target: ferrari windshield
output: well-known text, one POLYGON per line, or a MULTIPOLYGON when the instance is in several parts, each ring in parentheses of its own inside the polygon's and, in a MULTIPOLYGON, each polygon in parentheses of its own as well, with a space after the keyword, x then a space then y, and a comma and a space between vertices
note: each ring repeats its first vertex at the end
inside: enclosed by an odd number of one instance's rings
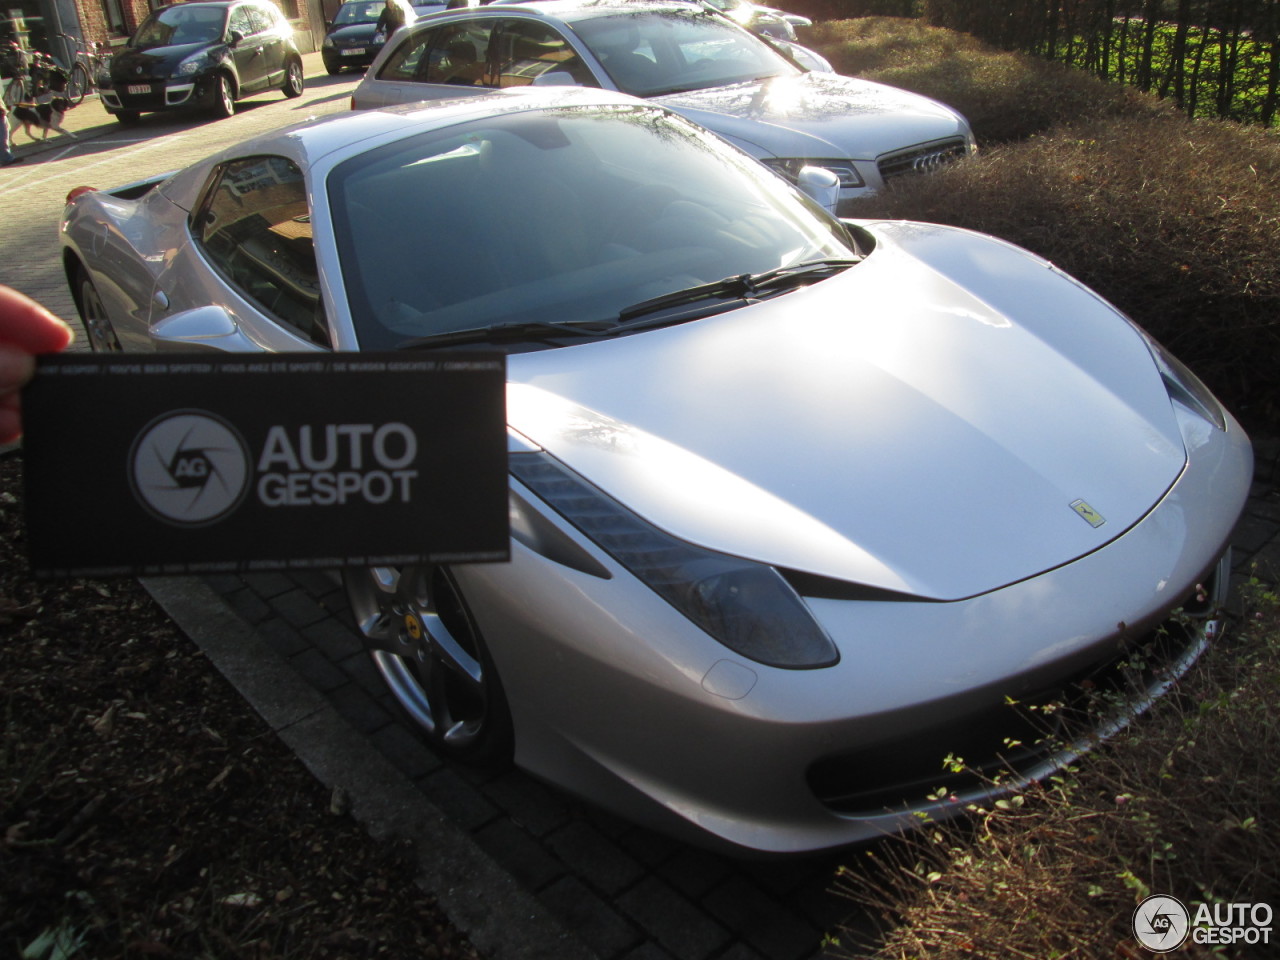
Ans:
POLYGON ((856 254, 843 227, 782 179, 708 133, 664 111, 641 105, 513 112, 407 138, 343 161, 329 176, 327 192, 347 295, 358 336, 364 349, 392 348, 426 337, 483 327, 561 321, 616 321, 635 304, 721 280, 822 260, 847 261, 856 254))
POLYGON ((801 72, 760 39, 712 13, 692 8, 685 10, 650 11, 579 20, 570 24, 622 91, 641 97, 647 97, 781 76, 792 76, 801 72))
POLYGON ((131 44, 134 48, 145 49, 174 45, 195 44, 210 44, 219 42, 224 38, 227 8, 184 4, 165 8, 151 14, 138 30, 131 44))

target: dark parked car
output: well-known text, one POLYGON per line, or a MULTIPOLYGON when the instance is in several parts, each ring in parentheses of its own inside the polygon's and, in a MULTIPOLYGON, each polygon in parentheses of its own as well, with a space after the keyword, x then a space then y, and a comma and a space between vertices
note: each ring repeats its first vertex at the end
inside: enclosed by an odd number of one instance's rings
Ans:
MULTIPOLYGON (((329 25, 320 49, 327 73, 335 75, 345 68, 367 68, 382 47, 386 38, 376 35, 376 24, 384 8, 384 0, 350 0, 341 6, 329 25)), ((413 4, 413 9, 419 18, 446 9, 446 0, 436 2, 413 4)))
POLYGON ((124 48, 115 54, 97 83, 104 108, 123 123, 135 122, 141 113, 191 107, 206 108, 222 118, 234 114, 236 99, 277 87, 288 97, 300 97, 304 86, 302 57, 295 43, 291 26, 276 6, 263 0, 215 0, 178 4, 153 10, 124 48))

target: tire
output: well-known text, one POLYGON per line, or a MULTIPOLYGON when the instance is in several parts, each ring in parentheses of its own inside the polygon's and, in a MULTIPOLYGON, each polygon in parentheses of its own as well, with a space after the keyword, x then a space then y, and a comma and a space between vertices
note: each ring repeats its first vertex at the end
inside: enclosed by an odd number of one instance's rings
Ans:
POLYGON ((92 351, 96 353, 119 353, 122 349, 96 287, 83 266, 77 266, 74 287, 77 308, 92 351))
POLYGON ((331 66, 327 64, 325 68, 328 75, 335 76, 341 73, 343 68, 339 66, 331 66))
POLYGON ((495 666, 452 573, 445 567, 373 568, 345 572, 344 579, 357 628, 387 686, 423 738, 439 753, 452 759, 483 767, 502 767, 511 763, 514 740, 510 713, 495 666))
POLYGON ((300 60, 295 59, 289 61, 286 66, 282 90, 286 98, 296 98, 302 95, 304 88, 304 80, 303 67, 300 60))
POLYGON ((219 73, 216 78, 214 95, 212 107, 214 115, 219 119, 231 117, 235 112, 235 92, 233 83, 230 77, 224 73, 219 73))
POLYGON ((66 95, 71 104, 77 105, 83 102, 92 84, 87 67, 81 62, 77 62, 72 68, 66 90, 66 95))
POLYGON ((131 110, 126 110, 118 112, 114 115, 117 121, 123 125, 128 126, 136 125, 140 120, 141 115, 139 111, 131 110))

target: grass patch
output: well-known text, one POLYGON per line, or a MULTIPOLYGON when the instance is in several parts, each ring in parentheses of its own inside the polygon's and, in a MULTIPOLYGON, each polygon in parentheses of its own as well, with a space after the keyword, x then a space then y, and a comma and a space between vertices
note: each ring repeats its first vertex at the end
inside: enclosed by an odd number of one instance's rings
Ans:
MULTIPOLYGON (((933 827, 865 854, 866 863, 840 873, 838 890, 882 918, 882 939, 861 957, 991 960, 1148 956, 1131 937, 1130 925, 1136 905, 1151 892, 1176 896, 1194 912, 1197 904, 1280 903, 1280 833, 1273 828, 1280 815, 1280 704, 1274 693, 1280 683, 1280 598, 1256 580, 1248 587, 1245 623, 1232 640, 1206 654, 1189 675, 1142 720, 1090 755, 1077 769, 977 815, 970 823, 933 827)), ((1235 958, 1273 957, 1274 944, 1235 945, 1228 953, 1235 958)), ((1218 955, 1194 943, 1185 949, 1192 957, 1218 955)), ((843 946, 856 946, 851 932, 843 946)))

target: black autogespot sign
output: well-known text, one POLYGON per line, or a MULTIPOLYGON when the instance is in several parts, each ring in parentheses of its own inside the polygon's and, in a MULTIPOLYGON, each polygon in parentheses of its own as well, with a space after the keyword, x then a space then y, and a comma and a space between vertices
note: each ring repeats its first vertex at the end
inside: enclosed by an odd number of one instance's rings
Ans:
POLYGON ((393 353, 231 355, 191 354, 42 357, 34 380, 23 393, 25 491, 30 563, 36 577, 184 574, 425 563, 495 562, 509 559, 505 411, 505 357, 491 353, 449 351, 433 356, 393 353))

